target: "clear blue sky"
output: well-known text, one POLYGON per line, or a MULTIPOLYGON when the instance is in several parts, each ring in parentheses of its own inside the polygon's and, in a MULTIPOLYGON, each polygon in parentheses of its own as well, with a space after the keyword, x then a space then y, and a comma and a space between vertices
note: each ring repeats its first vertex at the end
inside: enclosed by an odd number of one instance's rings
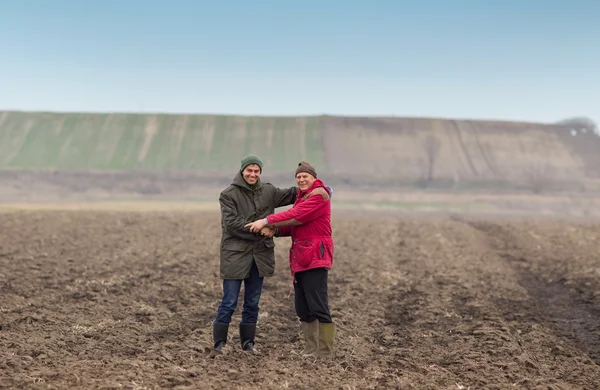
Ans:
POLYGON ((0 109, 71 111, 168 112, 259 114, 323 114, 421 116, 523 120, 551 122, 570 116, 587 116, 600 123, 600 0, 525 0, 305 1, 248 1, 56 0, 0 0, 0 109))

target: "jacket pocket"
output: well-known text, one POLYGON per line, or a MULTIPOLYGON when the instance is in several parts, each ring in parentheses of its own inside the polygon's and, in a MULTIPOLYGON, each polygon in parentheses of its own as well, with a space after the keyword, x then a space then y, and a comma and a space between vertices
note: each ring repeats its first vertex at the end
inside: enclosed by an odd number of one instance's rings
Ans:
POLYGON ((264 239, 266 240, 257 241, 254 245, 254 249, 259 252, 267 251, 272 250, 275 246, 273 239, 264 239))
POLYGON ((317 257, 319 253, 319 246, 310 241, 305 240, 294 242, 291 249, 293 258, 296 263, 302 267, 307 267, 312 263, 313 259, 317 257))
POLYGON ((247 250, 252 247, 247 242, 235 241, 231 240, 233 241, 228 241, 221 244, 221 250, 229 251, 234 252, 243 252, 247 250))

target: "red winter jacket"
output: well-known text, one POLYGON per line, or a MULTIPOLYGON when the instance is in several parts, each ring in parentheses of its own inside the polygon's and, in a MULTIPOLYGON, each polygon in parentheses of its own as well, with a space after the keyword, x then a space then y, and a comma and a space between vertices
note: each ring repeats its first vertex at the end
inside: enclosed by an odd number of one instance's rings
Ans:
POLYGON ((330 194, 321 180, 317 179, 311 188, 304 191, 299 190, 293 207, 289 210, 267 216, 268 225, 279 228, 278 237, 291 236, 292 240, 289 259, 291 274, 316 268, 331 268, 333 264, 334 248, 331 225, 331 209, 330 194))

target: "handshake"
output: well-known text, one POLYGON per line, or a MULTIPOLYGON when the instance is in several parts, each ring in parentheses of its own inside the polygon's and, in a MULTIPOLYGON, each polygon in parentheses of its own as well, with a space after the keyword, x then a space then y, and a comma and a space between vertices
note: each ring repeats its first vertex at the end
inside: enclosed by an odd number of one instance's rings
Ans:
POLYGON ((262 235, 266 237, 273 237, 277 233, 277 229, 267 226, 267 222, 266 218, 249 223, 244 226, 245 228, 249 228, 250 232, 256 233, 260 233, 262 235))
POLYGON ((260 230, 260 234, 263 236, 270 238, 274 236, 276 234, 277 230, 276 228, 264 227, 260 230))

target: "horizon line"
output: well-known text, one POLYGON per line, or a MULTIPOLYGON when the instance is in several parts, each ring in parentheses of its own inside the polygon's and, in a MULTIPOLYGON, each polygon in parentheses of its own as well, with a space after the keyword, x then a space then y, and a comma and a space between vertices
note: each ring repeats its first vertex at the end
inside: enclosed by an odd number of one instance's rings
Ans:
POLYGON ((378 119, 423 119, 453 121, 478 122, 494 122, 522 124, 560 125, 560 122, 565 120, 585 118, 591 120, 591 118, 579 115, 575 115, 565 118, 559 119, 553 122, 487 117, 459 117, 412 115, 378 114, 338 114, 332 113, 304 114, 245 114, 226 112, 206 112, 146 111, 124 110, 83 110, 79 111, 75 110, 40 110, 18 109, 10 109, 0 108, 0 113, 28 113, 51 114, 113 115, 146 115, 169 116, 221 116, 259 118, 320 118, 328 117, 337 118, 350 118, 359 119, 363 118, 378 119))

